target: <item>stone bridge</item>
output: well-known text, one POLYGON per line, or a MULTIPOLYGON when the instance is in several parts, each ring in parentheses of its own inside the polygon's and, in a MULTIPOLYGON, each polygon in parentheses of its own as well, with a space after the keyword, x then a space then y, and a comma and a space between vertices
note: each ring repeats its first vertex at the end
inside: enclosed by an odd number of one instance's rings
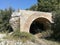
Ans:
POLYGON ((23 10, 18 10, 20 11, 13 12, 11 16, 10 23, 14 31, 18 29, 20 29, 21 32, 26 32, 34 34, 40 31, 40 32, 44 30, 48 30, 51 29, 51 23, 53 23, 52 18, 52 13, 46 12, 33 11, 23 10))

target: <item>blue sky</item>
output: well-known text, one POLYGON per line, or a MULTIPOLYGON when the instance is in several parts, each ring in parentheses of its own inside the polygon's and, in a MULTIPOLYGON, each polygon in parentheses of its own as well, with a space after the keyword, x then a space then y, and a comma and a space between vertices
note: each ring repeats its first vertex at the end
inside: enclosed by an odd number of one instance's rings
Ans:
POLYGON ((37 0, 0 0, 0 9, 3 9, 11 7, 15 9, 19 9, 17 8, 21 9, 25 9, 31 7, 32 5, 37 3, 37 0))

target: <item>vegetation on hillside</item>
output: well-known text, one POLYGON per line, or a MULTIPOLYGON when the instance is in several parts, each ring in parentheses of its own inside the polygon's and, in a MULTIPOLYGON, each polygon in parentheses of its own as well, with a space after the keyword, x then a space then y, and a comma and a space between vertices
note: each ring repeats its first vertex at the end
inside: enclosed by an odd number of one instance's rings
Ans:
POLYGON ((20 32, 20 30, 17 30, 11 33, 12 34, 7 34, 6 38, 5 36, 4 39, 13 40, 17 40, 15 41, 22 40, 20 41, 25 42, 29 40, 30 41, 34 42, 35 40, 34 34, 33 36, 32 34, 25 32, 20 32))
POLYGON ((12 29, 9 23, 9 21, 11 17, 11 15, 14 10, 15 9, 9 8, 8 9, 2 10, 0 10, 0 32, 11 31, 12 31, 12 29))

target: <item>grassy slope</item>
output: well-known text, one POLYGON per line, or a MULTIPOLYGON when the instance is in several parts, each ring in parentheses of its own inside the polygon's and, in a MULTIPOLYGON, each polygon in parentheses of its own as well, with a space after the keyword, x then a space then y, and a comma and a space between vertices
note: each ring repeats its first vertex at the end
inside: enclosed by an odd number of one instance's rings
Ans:
MULTIPOLYGON (((32 34, 26 33, 25 32, 19 33, 14 32, 14 33, 11 34, 13 35, 8 35, 3 39, 13 40, 17 40, 15 41, 20 40, 22 40, 22 42, 26 42, 27 40, 32 42, 35 43, 39 44, 40 45, 60 45, 60 43, 53 41, 42 39, 35 38, 32 34)), ((0 39, 0 41, 1 41, 1 40, 0 39)))

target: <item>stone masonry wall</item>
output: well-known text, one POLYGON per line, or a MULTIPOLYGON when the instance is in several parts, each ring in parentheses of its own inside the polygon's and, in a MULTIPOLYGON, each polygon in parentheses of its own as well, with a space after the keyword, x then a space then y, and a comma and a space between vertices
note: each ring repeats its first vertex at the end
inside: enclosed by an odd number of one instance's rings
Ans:
POLYGON ((53 23, 52 18, 52 13, 45 12, 33 11, 24 10, 20 10, 20 11, 13 12, 11 16, 10 23, 14 31, 15 30, 20 29, 21 32, 29 32, 30 26, 33 21, 38 18, 45 18, 51 22, 52 23, 53 23))

